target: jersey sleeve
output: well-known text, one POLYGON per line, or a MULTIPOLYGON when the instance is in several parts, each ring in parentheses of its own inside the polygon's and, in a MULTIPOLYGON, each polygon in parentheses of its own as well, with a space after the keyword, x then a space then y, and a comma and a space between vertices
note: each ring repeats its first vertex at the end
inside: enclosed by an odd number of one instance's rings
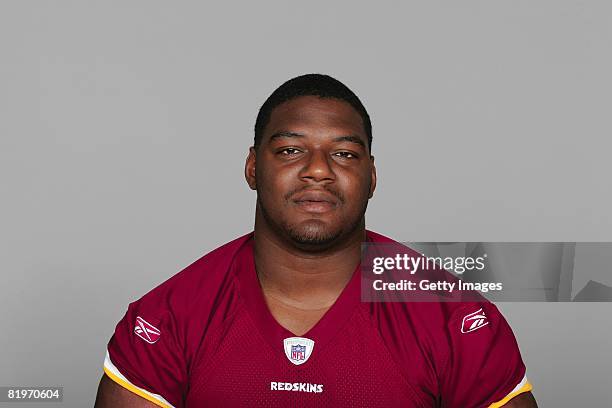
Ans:
POLYGON ((114 333, 109 342, 103 370, 114 381, 126 389, 162 407, 182 407, 187 383, 187 367, 179 338, 179 331, 175 317, 162 298, 149 294, 139 300, 130 304, 125 315, 117 325, 114 333))
POLYGON ((471 303, 456 310, 449 320, 447 329, 450 349, 446 364, 441 378, 442 406, 467 408, 484 407, 494 408, 501 407, 518 394, 529 391, 533 388, 525 376, 526 369, 521 357, 517 343, 510 327, 495 305, 488 303, 471 303))

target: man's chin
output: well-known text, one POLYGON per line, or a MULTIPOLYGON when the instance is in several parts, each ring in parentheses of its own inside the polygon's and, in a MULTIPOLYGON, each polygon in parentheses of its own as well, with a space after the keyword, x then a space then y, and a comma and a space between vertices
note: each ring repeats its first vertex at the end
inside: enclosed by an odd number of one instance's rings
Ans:
POLYGON ((333 245, 342 235, 343 230, 341 228, 335 229, 331 228, 323 222, 313 220, 298 226, 286 226, 285 230, 287 234, 295 244, 303 248, 315 250, 328 248, 328 247, 333 245))

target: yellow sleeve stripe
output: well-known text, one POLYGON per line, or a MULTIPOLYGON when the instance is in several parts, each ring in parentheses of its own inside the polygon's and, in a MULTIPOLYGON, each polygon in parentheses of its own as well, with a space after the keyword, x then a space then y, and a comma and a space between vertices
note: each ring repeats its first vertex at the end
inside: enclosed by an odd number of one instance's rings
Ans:
POLYGON ((528 381, 525 376, 522 381, 517 385, 513 391, 512 391, 505 397, 501 400, 490 405, 488 408, 498 408, 502 407, 507 403, 513 398, 519 394, 531 391, 533 387, 528 381))
POLYGON ((159 395, 151 393, 130 383, 119 371, 110 360, 110 358, 107 351, 107 355, 104 364, 104 371, 109 378, 124 388, 137 395, 163 408, 174 408, 169 402, 159 395))

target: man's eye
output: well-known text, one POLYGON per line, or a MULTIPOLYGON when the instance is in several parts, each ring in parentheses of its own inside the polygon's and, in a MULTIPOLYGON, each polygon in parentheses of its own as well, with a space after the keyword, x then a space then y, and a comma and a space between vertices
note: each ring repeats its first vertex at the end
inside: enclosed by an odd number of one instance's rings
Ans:
POLYGON ((278 153, 282 155, 288 156, 296 154, 300 152, 298 149, 294 148, 285 148, 281 150, 278 153))
POLYGON ((336 155, 338 157, 349 159, 353 159, 357 157, 357 156, 350 152, 340 151, 342 152, 337 152, 333 154, 336 155))

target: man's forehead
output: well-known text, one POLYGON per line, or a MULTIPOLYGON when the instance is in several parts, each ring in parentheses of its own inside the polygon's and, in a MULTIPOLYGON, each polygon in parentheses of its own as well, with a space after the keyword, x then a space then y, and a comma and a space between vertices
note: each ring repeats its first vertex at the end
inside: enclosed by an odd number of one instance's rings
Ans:
POLYGON ((296 131, 296 133, 308 133, 308 129, 326 128, 338 133, 355 135, 367 142, 362 119, 358 112, 348 102, 333 98, 322 98, 315 96, 305 96, 292 99, 279 105, 271 111, 270 119, 266 127, 264 134, 268 137, 278 132, 296 131))

